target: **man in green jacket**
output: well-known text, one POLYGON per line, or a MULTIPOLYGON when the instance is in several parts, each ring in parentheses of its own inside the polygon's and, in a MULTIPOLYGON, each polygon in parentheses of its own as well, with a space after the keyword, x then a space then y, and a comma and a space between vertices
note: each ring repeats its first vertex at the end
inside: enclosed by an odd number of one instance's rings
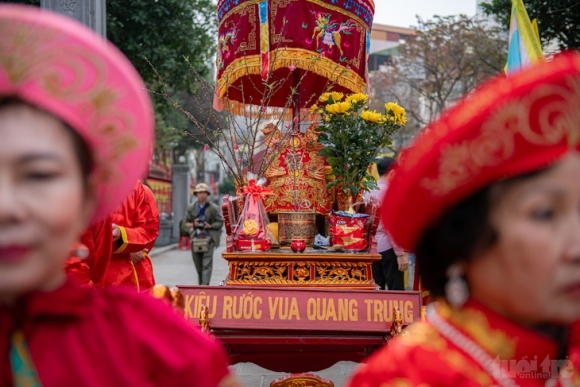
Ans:
POLYGON ((220 209, 214 204, 207 200, 210 194, 208 185, 201 183, 196 185, 194 193, 198 200, 187 208, 183 224, 185 228, 191 236, 192 240, 192 253, 193 259, 198 275, 199 285, 209 285, 213 266, 213 255, 215 248, 219 246, 221 231, 223 224, 223 218, 220 209), (197 252, 194 243, 194 239, 200 239, 206 238, 203 242, 207 242, 207 251, 197 252))

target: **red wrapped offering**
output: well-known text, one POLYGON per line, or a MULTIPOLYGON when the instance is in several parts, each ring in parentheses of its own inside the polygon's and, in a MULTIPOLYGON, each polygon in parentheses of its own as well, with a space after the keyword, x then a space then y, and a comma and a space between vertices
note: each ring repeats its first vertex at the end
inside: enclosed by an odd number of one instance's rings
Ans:
POLYGON ((358 251, 364 250, 367 247, 368 243, 366 239, 366 221, 369 215, 365 214, 353 214, 337 213, 339 214, 332 213, 329 217, 329 221, 331 225, 330 232, 331 245, 342 245, 345 250, 358 251))
POLYGON ((365 238, 359 238, 341 237, 337 237, 337 244, 338 244, 342 245, 345 250, 349 250, 358 251, 364 250, 367 247, 368 243, 365 238))
POLYGON ((268 228, 269 220, 261 198, 262 195, 272 194, 271 191, 256 183, 255 179, 250 179, 247 186, 243 186, 243 193, 246 197, 244 207, 236 228, 234 240, 236 249, 244 251, 257 251, 255 250, 265 251, 269 250, 273 242, 277 242, 268 228))
POLYGON ((347 237, 360 238, 364 237, 365 233, 363 228, 362 228, 357 225, 353 226, 341 225, 337 225, 330 228, 330 232, 332 236, 339 237, 347 237))

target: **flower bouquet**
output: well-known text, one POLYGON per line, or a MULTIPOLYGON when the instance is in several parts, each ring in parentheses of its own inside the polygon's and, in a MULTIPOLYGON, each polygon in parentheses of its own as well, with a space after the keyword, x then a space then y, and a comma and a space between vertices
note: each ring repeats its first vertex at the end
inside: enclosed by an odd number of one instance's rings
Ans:
POLYGON ((377 186, 375 180, 369 172, 369 166, 374 162, 379 151, 391 142, 391 135, 406 124, 406 114, 404 109, 395 103, 386 103, 384 112, 371 111, 367 104, 368 96, 362 93, 352 94, 344 98, 343 93, 332 92, 322 94, 319 99, 320 105, 313 105, 310 111, 319 113, 323 121, 317 130, 320 134, 317 140, 325 146, 318 154, 324 156, 331 167, 332 181, 326 186, 341 188, 348 204, 346 211, 333 214, 329 217, 331 244, 342 245, 345 250, 362 251, 367 247, 366 220, 367 215, 355 214, 352 204, 363 191, 369 191, 377 186))
POLYGON ((379 151, 390 143, 392 139, 392 134, 404 126, 406 122, 406 113, 404 109, 395 103, 386 103, 384 112, 371 111, 367 105, 368 95, 360 93, 352 94, 345 97, 342 93, 335 92, 323 93, 319 98, 320 105, 313 105, 310 110, 319 113, 321 117, 321 123, 317 129, 319 133, 318 141, 325 146, 320 150, 319 155, 324 156, 331 167, 334 180, 327 185, 328 188, 340 185, 349 205, 348 211, 353 212, 351 207, 354 200, 362 191, 369 191, 377 186, 374 179, 367 169, 375 161, 379 151))

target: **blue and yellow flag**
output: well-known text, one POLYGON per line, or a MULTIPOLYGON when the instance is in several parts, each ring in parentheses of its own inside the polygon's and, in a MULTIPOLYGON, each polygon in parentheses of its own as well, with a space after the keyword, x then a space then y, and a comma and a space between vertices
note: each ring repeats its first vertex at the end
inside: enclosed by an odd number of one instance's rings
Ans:
POLYGON ((544 57, 538 31, 537 24, 533 25, 530 20, 522 0, 512 0, 512 5, 509 37, 508 60, 506 70, 507 74, 509 75, 542 60, 544 57))

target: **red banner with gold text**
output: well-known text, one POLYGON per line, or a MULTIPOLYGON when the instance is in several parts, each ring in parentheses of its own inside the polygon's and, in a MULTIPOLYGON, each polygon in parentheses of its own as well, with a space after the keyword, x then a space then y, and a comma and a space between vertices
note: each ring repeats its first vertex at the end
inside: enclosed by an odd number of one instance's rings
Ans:
POLYGON ((185 300, 185 315, 187 319, 199 319, 200 311, 203 306, 207 306, 209 310, 209 324, 212 329, 288 330, 377 332, 382 333, 388 332, 394 317, 393 308, 398 307, 401 312, 403 324, 407 325, 420 320, 421 298, 420 292, 406 291, 370 291, 336 290, 282 289, 246 287, 179 286, 185 300))

